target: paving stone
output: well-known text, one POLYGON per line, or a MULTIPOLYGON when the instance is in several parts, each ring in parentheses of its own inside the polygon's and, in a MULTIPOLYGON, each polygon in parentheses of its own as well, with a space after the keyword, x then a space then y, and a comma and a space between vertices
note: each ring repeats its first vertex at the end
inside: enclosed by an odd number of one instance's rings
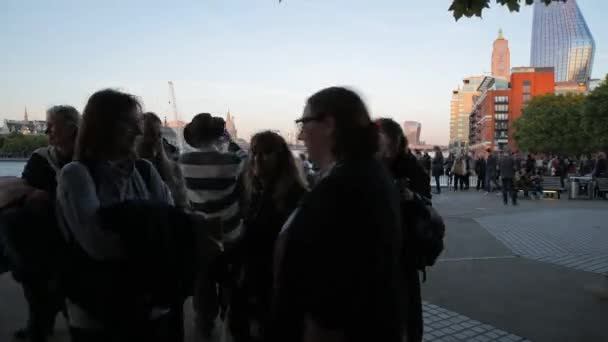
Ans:
POLYGON ((499 338, 508 338, 508 342, 520 341, 524 339, 489 325, 440 307, 435 305, 431 307, 428 303, 423 303, 425 331, 424 337, 424 341, 443 342, 455 341, 462 342, 484 342, 496 340, 499 338))

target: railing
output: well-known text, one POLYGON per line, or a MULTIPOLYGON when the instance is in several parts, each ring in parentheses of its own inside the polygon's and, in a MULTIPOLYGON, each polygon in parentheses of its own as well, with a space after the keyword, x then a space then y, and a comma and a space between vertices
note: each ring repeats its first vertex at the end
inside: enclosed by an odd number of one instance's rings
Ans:
MULTIPOLYGON (((441 176, 440 177, 440 186, 442 187, 446 187, 447 189, 448 185, 449 178, 447 175, 443 175, 441 176)), ((475 175, 471 175, 469 178, 469 185, 470 187, 474 187, 476 186, 478 177, 475 175)), ((436 186, 434 177, 431 177, 430 183, 433 188, 436 186)), ((455 178, 453 175, 452 179, 452 183, 451 181, 450 187, 453 187, 455 178)))

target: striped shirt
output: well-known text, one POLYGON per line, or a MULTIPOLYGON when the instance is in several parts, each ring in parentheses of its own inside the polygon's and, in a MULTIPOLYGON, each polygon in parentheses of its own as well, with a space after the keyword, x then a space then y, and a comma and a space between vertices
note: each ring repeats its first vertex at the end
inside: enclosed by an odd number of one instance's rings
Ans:
POLYGON ((237 153, 220 152, 215 147, 206 147, 193 152, 184 153, 180 158, 179 164, 185 181, 187 197, 192 209, 200 213, 207 219, 220 219, 223 229, 223 242, 231 242, 240 236, 242 216, 239 204, 241 192, 238 182, 242 168, 245 154, 241 152, 237 153))

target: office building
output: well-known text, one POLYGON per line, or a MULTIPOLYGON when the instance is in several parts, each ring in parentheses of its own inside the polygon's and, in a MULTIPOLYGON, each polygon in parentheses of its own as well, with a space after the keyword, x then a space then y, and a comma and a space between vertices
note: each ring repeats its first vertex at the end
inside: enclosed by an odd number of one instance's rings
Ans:
POLYGON ((534 12, 531 51, 531 67, 553 67, 555 71, 555 79, 558 88, 562 87, 564 92, 578 92, 581 87, 587 87, 591 77, 595 48, 595 42, 576 0, 560 1, 554 1, 547 5, 537 0, 534 6, 534 12))

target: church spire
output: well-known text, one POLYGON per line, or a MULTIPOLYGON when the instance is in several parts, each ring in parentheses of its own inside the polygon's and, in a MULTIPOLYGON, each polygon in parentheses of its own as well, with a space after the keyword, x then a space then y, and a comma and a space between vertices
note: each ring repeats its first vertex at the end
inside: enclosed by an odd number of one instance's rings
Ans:
POLYGON ((29 121, 27 109, 27 106, 25 106, 24 115, 24 121, 27 122, 29 121))

